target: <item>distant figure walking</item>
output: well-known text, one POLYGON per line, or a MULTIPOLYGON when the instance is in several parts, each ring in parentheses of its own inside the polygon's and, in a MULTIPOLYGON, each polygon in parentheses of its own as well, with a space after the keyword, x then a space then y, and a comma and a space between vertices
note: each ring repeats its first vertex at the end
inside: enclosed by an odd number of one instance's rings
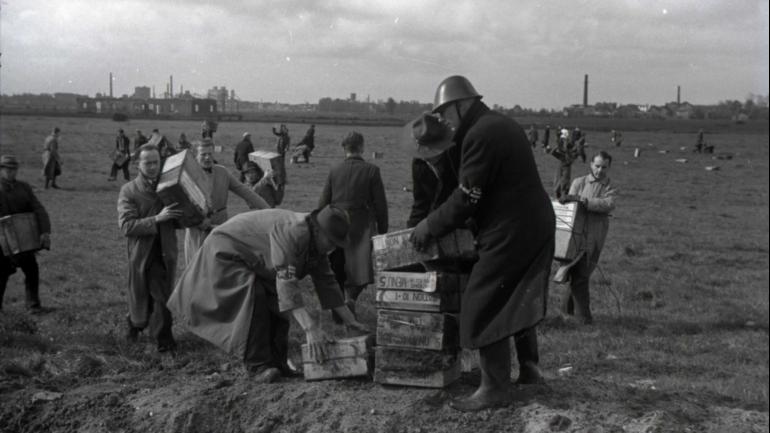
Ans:
POLYGON ((237 144, 234 153, 234 163, 236 168, 240 173, 240 180, 243 184, 245 180, 245 176, 246 164, 249 160, 249 153, 254 152, 254 147, 251 138, 251 134, 248 132, 244 132, 242 136, 242 140, 237 144))
POLYGON ((700 129, 697 134, 695 147, 693 151, 696 153, 713 153, 714 149, 714 145, 707 145, 705 139, 704 134, 704 130, 700 129))
POLYGON ((136 130, 136 133, 133 144, 133 148, 134 152, 138 152, 139 148, 150 140, 143 134, 141 130, 136 130))
POLYGON ((539 138, 538 131, 535 125, 533 124, 532 124, 527 131, 527 136, 530 143, 533 148, 535 148, 537 144, 539 138))
POLYGON ((119 129, 118 134, 115 140, 115 146, 114 155, 109 178, 108 181, 115 181, 116 179, 118 170, 122 170, 124 177, 126 181, 130 180, 129 173, 130 151, 130 139, 125 134, 123 129, 119 129))
POLYGON ((59 189, 59 187, 56 183, 56 177, 61 175, 61 161, 59 151, 59 138, 60 128, 55 127, 50 135, 46 137, 43 147, 42 159, 43 167, 43 174, 45 178, 45 188, 48 189, 49 185, 55 189, 59 189))
POLYGON ((185 133, 181 133, 178 140, 178 144, 177 148, 179 151, 186 150, 191 148, 191 143, 187 138, 185 133))
POLYGON ((585 132, 581 131, 579 127, 575 127, 572 132, 570 140, 575 149, 575 153, 581 160, 584 164, 586 162, 585 143, 586 137, 585 132))
POLYGON ((612 130, 611 133, 611 139, 610 137, 611 144, 613 144, 617 147, 619 147, 623 141, 623 137, 621 132, 620 131, 612 130))
POLYGON ((267 202, 272 209, 281 204, 284 194, 284 190, 283 186, 280 182, 278 175, 273 171, 269 169, 265 172, 255 163, 251 161, 247 161, 244 167, 245 182, 248 187, 267 202))
POLYGON ((559 146, 546 149, 546 152, 550 154, 560 162, 559 166, 557 170, 554 182, 554 195, 556 199, 558 199, 567 194, 570 187, 571 177, 571 167, 578 156, 573 146, 568 144, 563 148, 559 146))
POLYGON ((310 155, 314 149, 314 143, 315 125, 311 124, 302 140, 298 143, 293 152, 291 159, 291 163, 296 163, 303 162, 308 163, 310 155))
POLYGON ((202 138, 209 138, 213 140, 213 136, 216 131, 218 126, 216 122, 211 120, 206 119, 202 123, 201 130, 202 138))
POLYGON ((550 142, 550 129, 551 129, 550 125, 546 125, 544 131, 543 137, 542 146, 545 149, 549 148, 550 142))
POLYGON ((287 126, 282 123, 277 131, 274 126, 272 129, 273 134, 278 137, 276 144, 276 152, 285 157, 285 155, 288 150, 290 146, 290 138, 287 126))

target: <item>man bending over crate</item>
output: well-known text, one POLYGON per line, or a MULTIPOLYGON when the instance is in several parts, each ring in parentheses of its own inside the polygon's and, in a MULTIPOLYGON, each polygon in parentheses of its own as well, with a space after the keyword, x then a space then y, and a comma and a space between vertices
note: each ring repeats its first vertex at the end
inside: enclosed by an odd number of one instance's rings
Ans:
POLYGON ((279 376, 292 377, 297 373, 287 364, 289 311, 300 325, 305 333, 311 359, 318 361, 325 359, 325 346, 329 339, 315 316, 310 314, 304 305, 300 280, 309 274, 322 308, 332 309, 354 330, 368 332, 366 326, 357 321, 345 305, 342 294, 330 269, 327 254, 337 246, 344 245, 350 223, 345 211, 327 206, 309 214, 280 209, 256 210, 236 215, 212 231, 180 277, 167 305, 192 332, 242 359, 247 372, 255 382, 264 383, 274 382, 279 376))
POLYGON ((15 156, 4 155, 0 157, 0 217, 4 218, 13 215, 33 213, 39 235, 39 245, 32 245, 32 249, 27 250, 16 253, 4 249, 0 253, 0 310, 2 310, 2 302, 9 277, 15 273, 17 267, 22 269, 25 277, 26 306, 30 313, 37 314, 48 312, 41 305, 39 294, 39 269, 35 254, 38 249, 50 249, 50 235, 51 227, 49 217, 45 209, 35 196, 29 184, 16 179, 19 163, 15 156))

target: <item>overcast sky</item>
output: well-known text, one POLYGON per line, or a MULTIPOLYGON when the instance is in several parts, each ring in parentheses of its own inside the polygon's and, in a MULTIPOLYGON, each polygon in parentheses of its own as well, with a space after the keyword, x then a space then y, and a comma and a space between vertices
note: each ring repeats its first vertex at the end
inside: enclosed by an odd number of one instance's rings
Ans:
POLYGON ((160 95, 173 74, 175 93, 182 87, 200 95, 213 86, 225 86, 243 100, 316 103, 320 97, 346 98, 354 92, 359 98, 431 101, 437 84, 448 75, 465 74, 490 105, 556 108, 582 102, 583 77, 589 74, 589 103, 608 101, 624 103, 659 104, 675 100, 677 84, 682 86, 682 99, 700 105, 768 93, 768 0, 386 0, 278 0, 0 0, 0 91, 4 94, 70 92, 92 95, 109 92, 109 72, 114 73, 113 95, 132 94, 135 86, 150 86, 160 95))

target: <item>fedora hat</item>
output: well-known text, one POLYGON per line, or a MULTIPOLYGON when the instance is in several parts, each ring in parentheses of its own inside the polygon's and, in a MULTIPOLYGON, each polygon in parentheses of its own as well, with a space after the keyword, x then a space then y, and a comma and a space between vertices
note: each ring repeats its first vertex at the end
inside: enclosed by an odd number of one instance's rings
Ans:
POLYGON ((435 157, 454 145, 453 136, 453 132, 448 125, 440 120, 433 114, 426 112, 406 124, 402 130, 402 137, 401 142, 413 157, 423 159, 435 157))
POLYGON ((350 224, 350 219, 348 213, 342 209, 328 205, 322 208, 314 210, 311 215, 317 223, 320 229, 333 243, 339 247, 346 247, 349 243, 348 235, 350 224))
POLYGON ((0 168, 17 168, 19 167, 19 163, 16 157, 12 155, 4 155, 0 157, 0 168))

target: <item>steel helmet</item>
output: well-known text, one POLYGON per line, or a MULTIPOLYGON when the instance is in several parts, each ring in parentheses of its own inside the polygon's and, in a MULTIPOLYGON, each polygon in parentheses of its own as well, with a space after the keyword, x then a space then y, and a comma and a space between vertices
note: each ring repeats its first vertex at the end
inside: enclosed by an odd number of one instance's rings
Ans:
POLYGON ((436 91, 432 110, 434 113, 449 103, 470 98, 481 98, 482 96, 475 89, 468 79, 463 76, 458 75, 454 75, 443 80, 439 85, 436 91))

